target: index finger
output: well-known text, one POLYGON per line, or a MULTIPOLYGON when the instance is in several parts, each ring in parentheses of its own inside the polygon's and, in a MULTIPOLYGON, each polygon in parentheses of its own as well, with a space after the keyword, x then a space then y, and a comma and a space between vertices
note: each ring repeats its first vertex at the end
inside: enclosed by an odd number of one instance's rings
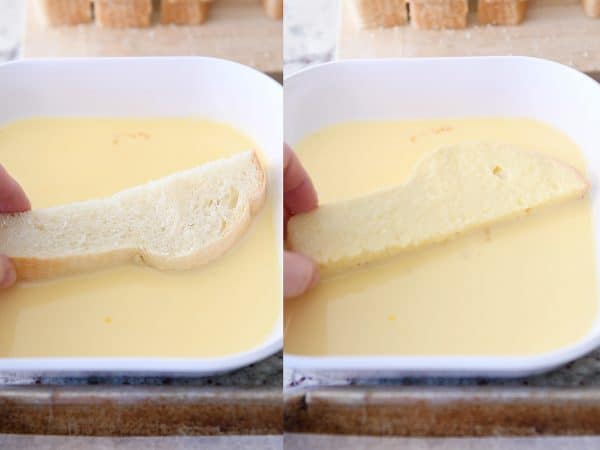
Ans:
POLYGON ((29 210, 31 207, 30 203, 25 193, 19 184, 8 173, 4 167, 0 164, 0 213, 10 213, 21 212, 29 210))
POLYGON ((292 215, 312 210, 318 206, 318 199, 316 191, 308 174, 293 151, 286 145, 284 145, 284 205, 286 210, 292 215))

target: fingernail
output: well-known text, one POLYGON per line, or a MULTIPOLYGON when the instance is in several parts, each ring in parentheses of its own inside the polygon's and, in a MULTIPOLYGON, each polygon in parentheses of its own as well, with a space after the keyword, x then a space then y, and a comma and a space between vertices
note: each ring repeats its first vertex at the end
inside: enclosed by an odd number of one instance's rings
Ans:
POLYGON ((320 274, 318 268, 315 267, 312 278, 308 286, 308 289, 311 289, 316 286, 320 279, 320 274))

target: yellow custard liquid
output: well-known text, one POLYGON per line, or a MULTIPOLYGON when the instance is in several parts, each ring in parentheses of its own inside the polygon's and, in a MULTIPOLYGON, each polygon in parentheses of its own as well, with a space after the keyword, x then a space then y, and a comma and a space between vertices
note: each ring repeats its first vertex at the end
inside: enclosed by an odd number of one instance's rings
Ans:
MULTIPOLYGON (((40 282, 22 283, 0 293, 0 357, 99 356, 207 357, 231 354, 247 350, 261 343, 273 330, 281 310, 281 275, 275 229, 273 201, 268 201, 245 236, 225 255, 200 269, 181 272, 162 272, 149 268, 129 266, 40 282)), ((105 196, 171 173, 256 147, 250 139, 227 125, 205 120, 187 119, 161 119, 41 118, 15 122, 0 129, 0 161, 25 189, 35 209, 105 196)))
MULTIPOLYGON (((590 331, 596 316, 596 290, 594 244, 591 205, 588 198, 544 209, 520 219, 499 224, 444 243, 417 250, 383 262, 324 280, 310 293, 285 303, 285 350, 291 355, 529 355, 553 350, 574 343, 590 331)), ((510 143, 561 159, 585 172, 585 163, 580 150, 566 135, 540 122, 514 118, 352 122, 325 128, 306 138, 294 148, 314 180, 322 204, 351 198, 403 183, 417 160, 427 152, 441 145, 480 140, 510 143)))

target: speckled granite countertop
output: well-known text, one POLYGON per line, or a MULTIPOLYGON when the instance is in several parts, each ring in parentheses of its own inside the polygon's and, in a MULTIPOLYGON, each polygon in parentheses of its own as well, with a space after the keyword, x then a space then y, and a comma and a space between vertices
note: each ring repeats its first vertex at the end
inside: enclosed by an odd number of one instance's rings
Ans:
POLYGON ((518 378, 418 378, 411 377, 396 379, 375 379, 359 380, 337 377, 329 377, 310 375, 294 370, 288 369, 284 370, 284 383, 287 388, 298 388, 328 385, 353 385, 362 386, 385 385, 410 386, 504 386, 561 387, 600 386, 600 349, 551 372, 528 377, 518 378))
POLYGON ((129 437, 123 438, 101 437, 48 436, 26 435, 0 435, 0 448, 7 450, 27 449, 50 450, 58 449, 63 450, 106 450, 110 449, 131 450, 190 450, 194 449, 213 450, 283 450, 283 436, 242 436, 194 437, 187 436, 167 437, 129 437))
POLYGON ((284 76, 289 76, 297 71, 310 66, 330 61, 334 58, 337 27, 336 26, 337 20, 338 0, 286 0, 285 7, 284 34, 284 76))
POLYGON ((24 0, 0 0, 0 63, 10 60, 18 56, 19 48, 19 43, 20 37, 23 31, 24 0))

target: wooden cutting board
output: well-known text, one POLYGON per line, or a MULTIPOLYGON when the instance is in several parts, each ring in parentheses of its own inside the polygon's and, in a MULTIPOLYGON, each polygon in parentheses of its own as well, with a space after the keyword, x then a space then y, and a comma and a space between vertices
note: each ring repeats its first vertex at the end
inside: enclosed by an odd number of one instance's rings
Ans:
POLYGON ((212 6, 207 23, 197 26, 159 25, 156 16, 152 27, 141 29, 129 29, 125 30, 105 29, 93 24, 89 24, 72 27, 49 28, 40 24, 33 4, 34 0, 28 0, 26 26, 23 44, 23 56, 27 58, 44 57, 146 56, 184 56, 195 55, 219 57, 236 61, 251 66, 268 73, 278 73, 282 71, 282 22, 268 18, 264 13, 259 0, 219 0, 212 6))
POLYGON ((534 56, 554 60, 592 74, 600 74, 600 19, 593 19, 585 16, 579 0, 530 0, 526 20, 520 26, 477 26, 475 15, 471 13, 469 19, 469 26, 463 30, 416 30, 409 25, 393 28, 370 30, 359 29, 349 13, 348 2, 342 2, 337 51, 337 58, 342 59, 354 58, 399 57, 514 55, 534 56))

